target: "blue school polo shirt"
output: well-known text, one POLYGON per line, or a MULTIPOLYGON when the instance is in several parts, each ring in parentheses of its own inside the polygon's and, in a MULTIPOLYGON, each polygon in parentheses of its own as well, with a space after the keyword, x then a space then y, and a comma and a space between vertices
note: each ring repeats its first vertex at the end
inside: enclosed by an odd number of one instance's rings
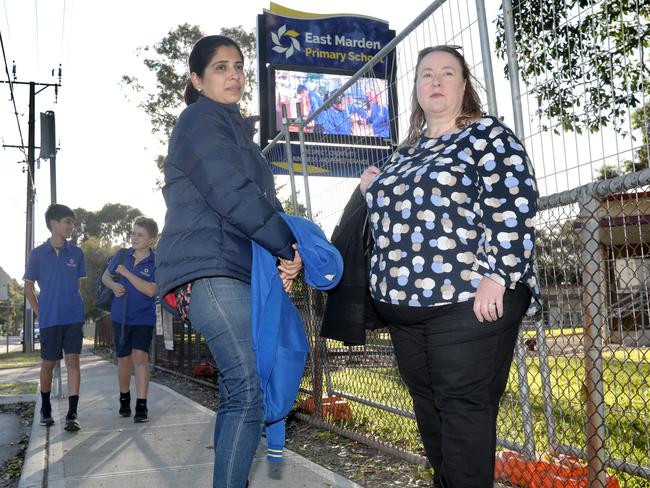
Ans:
POLYGON ((79 287, 79 279, 86 277, 85 262, 83 252, 80 248, 66 241, 58 254, 53 247, 49 240, 32 250, 29 257, 26 271, 23 277, 24 280, 37 283, 39 290, 38 304, 39 308, 38 320, 41 329, 58 325, 79 324, 84 323, 84 306, 79 287))
MULTIPOLYGON (((126 288, 126 295, 114 298, 111 309, 111 317, 114 322, 118 323, 122 323, 124 310, 124 297, 127 296, 125 323, 127 325, 136 326, 140 325, 149 326, 154 326, 156 322, 155 303, 155 297, 149 297, 142 293, 133 286, 129 280, 120 275, 117 281, 126 288)), ((132 273, 144 280, 150 282, 155 282, 155 255, 153 251, 134 267, 134 248, 126 249, 126 254, 121 263, 132 273)), ((115 275, 118 264, 119 252, 112 257, 107 269, 111 275, 115 275)))

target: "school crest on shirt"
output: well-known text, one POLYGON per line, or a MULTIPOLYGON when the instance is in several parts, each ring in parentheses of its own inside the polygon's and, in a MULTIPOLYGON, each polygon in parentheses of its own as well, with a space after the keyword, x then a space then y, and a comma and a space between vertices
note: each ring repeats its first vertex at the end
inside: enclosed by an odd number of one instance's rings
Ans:
POLYGON ((144 269, 140 271, 140 274, 144 276, 149 277, 151 276, 151 273, 149 268, 144 268, 144 269))
POLYGON ((77 267, 77 264, 73 258, 70 258, 66 264, 66 266, 71 267, 77 267))

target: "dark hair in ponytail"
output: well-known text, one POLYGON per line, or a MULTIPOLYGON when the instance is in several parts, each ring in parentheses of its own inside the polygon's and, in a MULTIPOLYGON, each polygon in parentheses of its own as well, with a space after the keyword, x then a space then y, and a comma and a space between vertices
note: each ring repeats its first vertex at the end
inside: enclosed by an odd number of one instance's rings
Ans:
POLYGON ((200 94, 196 89, 193 84, 191 79, 188 79, 186 83, 183 96, 185 102, 188 106, 197 101, 200 94))
MULTIPOLYGON (((194 46, 189 57, 189 67, 190 73, 195 73, 198 77, 202 78, 205 70, 219 47, 224 46, 232 46, 237 49, 243 62, 244 57, 240 47, 237 42, 228 37, 220 35, 212 35, 201 38, 194 46)), ((184 99, 187 106, 197 101, 200 94, 189 78, 184 89, 184 99)))

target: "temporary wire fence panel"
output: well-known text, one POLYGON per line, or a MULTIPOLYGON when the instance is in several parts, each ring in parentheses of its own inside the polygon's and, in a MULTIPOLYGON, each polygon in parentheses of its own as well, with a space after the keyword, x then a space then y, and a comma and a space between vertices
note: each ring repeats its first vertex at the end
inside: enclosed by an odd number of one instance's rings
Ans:
MULTIPOLYGON (((522 114, 520 135, 535 167, 540 193, 536 258, 543 298, 542 316, 524 321, 498 419, 498 474, 501 479, 524 486, 616 486, 637 488, 650 486, 650 303, 648 285, 650 274, 650 171, 648 167, 648 70, 643 66, 650 14, 649 2, 590 0, 526 0, 497 2, 438 0, 396 38, 394 45, 377 56, 393 60, 394 84, 385 84, 370 66, 355 74, 346 88, 323 76, 322 87, 329 95, 320 111, 345 109, 359 112, 350 116, 352 134, 325 135, 320 132, 318 114, 300 116, 299 99, 287 100, 287 128, 301 137, 288 147, 285 132, 264 148, 265 157, 292 191, 286 210, 311 217, 330 235, 365 166, 381 163, 406 136, 417 54, 423 47, 441 44, 459 44, 481 86, 495 86, 498 94, 481 92, 486 111, 514 112, 505 122, 515 128, 517 112, 522 114), (389 103, 397 134, 381 135, 361 113, 370 110, 373 100, 389 103), (503 91, 502 70, 518 62, 522 95, 513 99, 503 91), (512 12, 515 59, 506 56, 503 13, 512 12), (487 29, 482 29, 481 10, 487 11, 487 29), (494 64, 497 75, 492 81, 488 65, 494 64)), ((297 280, 291 296, 303 317, 311 349, 297 404, 302 417, 415 462, 425 462, 409 395, 398 373, 388 331, 368 331, 366 345, 351 347, 319 337, 326 296, 297 280)), ((186 325, 175 324, 173 352, 157 345, 157 363, 193 375, 195 363, 211 361, 203 340, 186 325)), ((98 342, 109 342, 106 333, 98 342)))

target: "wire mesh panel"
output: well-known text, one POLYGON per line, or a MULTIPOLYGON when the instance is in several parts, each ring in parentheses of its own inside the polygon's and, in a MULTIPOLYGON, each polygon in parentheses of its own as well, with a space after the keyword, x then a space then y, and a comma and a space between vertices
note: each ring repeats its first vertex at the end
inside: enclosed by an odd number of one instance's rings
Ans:
MULTIPOLYGON (((648 227, 645 222, 648 209, 648 186, 636 188, 633 192, 616 193, 608 196, 601 201, 599 239, 602 248, 605 279, 605 321, 606 331, 603 348, 607 437, 606 444, 609 455, 635 465, 650 466, 650 442, 648 416, 650 395, 650 325, 648 321, 648 292, 647 257, 648 227)), ((650 471, 646 469, 646 477, 650 471)))
MULTIPOLYGON (((165 344, 165 336, 154 334, 151 348, 156 352, 151 354, 153 364, 188 376, 199 377, 211 377, 216 380, 217 369, 212 356, 203 337, 192 329, 191 324, 183 322, 179 319, 173 317, 171 330, 172 330, 171 344, 165 344), (195 366, 208 364, 210 368, 199 368, 195 366), (166 346, 171 346, 170 350, 166 346)), ((105 314, 96 321, 94 344, 94 348, 105 348, 115 352, 115 344, 113 336, 113 323, 109 314, 105 314)))
MULTIPOLYGON (((650 275, 650 170, 646 170, 648 155, 648 71, 643 62, 647 39, 650 2, 619 0, 518 0, 500 10, 491 2, 487 18, 496 20, 496 50, 506 58, 503 13, 512 11, 514 48, 521 72, 522 96, 514 99, 514 112, 523 114, 520 134, 535 167, 540 190, 536 258, 543 300, 542 316, 524 321, 498 419, 497 478, 518 486, 650 487, 650 390, 650 302, 648 286, 650 275), (629 176, 607 180, 618 173, 629 176)), ((480 85, 493 86, 488 69, 490 46, 481 18, 482 2, 437 0, 367 66, 348 80, 338 76, 299 79, 297 84, 319 95, 324 101, 315 113, 308 99, 297 94, 283 98, 285 131, 263 150, 269 164, 290 177, 291 197, 286 210, 313 218, 329 234, 335 226, 365 167, 382 164, 406 135, 417 54, 424 47, 441 44, 459 45, 480 85), (387 108, 393 131, 381 123, 382 106, 387 108), (293 144, 288 144, 289 133, 299 134, 293 144), (324 123, 338 128, 324 133, 324 123)), ((410 397, 397 371, 392 345, 387 330, 368 331, 364 346, 349 346, 319 337, 327 295, 310 289, 298 278, 291 295, 303 319, 311 348, 297 406, 316 422, 414 461, 425 462, 410 397)), ((168 351, 158 342, 156 363, 192 375, 197 363, 212 362, 203 340, 189 325, 174 322, 174 351, 168 351)), ((293 73, 279 74, 276 82, 294 86, 293 73)), ((480 93, 488 111, 487 98, 496 99, 495 93, 480 93)), ((99 343, 109 343, 109 337, 99 334, 99 343)))
POLYGON ((211 377, 216 380, 217 369, 213 358, 204 338, 192 328, 191 324, 174 317, 172 321, 172 349, 167 349, 165 342, 167 338, 162 335, 154 335, 154 345, 156 352, 154 357, 156 366, 161 366, 189 376, 198 377, 211 377), (209 365, 207 369, 202 366, 209 365))
POLYGON ((109 316, 111 315, 105 314, 96 320, 95 325, 94 347, 114 349, 112 322, 109 316))
MULTIPOLYGON (((621 486, 649 486, 646 387, 648 380, 645 334, 646 327, 645 220, 644 185, 619 183, 577 187, 647 168, 648 122, 648 74, 644 59, 648 25, 649 2, 559 1, 515 0, 503 2, 512 8, 512 37, 521 84, 521 98, 512 101, 523 113, 521 135, 535 166, 541 196, 546 196, 539 216, 537 258, 544 300, 544 313, 540 323, 528 326, 523 334, 534 365, 528 367, 537 452, 575 455, 589 464, 580 474, 590 486, 611 486, 615 476, 621 486)), ((501 13, 498 21, 496 49, 512 68, 516 60, 506 55, 506 19, 501 13)))
MULTIPOLYGON (((535 166, 541 196, 549 195, 600 179, 639 170, 648 167, 648 109, 650 82, 645 62, 650 13, 650 4, 645 1, 561 0, 512 0, 513 30, 514 44, 522 85, 520 100, 516 100, 523 112, 525 144, 535 166)), ((497 25, 497 51, 502 59, 512 64, 505 54, 505 33, 501 13, 497 25)))
MULTIPOLYGON (((473 2, 457 1, 451 2, 439 1, 434 3, 400 35, 393 48, 386 48, 368 65, 345 83, 338 77, 320 76, 316 85, 306 75, 299 83, 326 96, 319 112, 300 118, 310 110, 299 98, 286 100, 285 139, 288 132, 301 131, 301 147, 293 149, 294 171, 300 173, 303 167, 319 167, 338 177, 309 178, 307 184, 315 221, 330 233, 358 184, 362 171, 370 165, 381 166, 405 136, 409 125, 410 107, 418 52, 428 46, 447 44, 456 46, 467 60, 480 87, 485 86, 478 14, 473 2), (398 129, 392 132, 372 121, 372 112, 388 104, 392 125, 398 129), (347 115, 346 126, 334 125, 342 113, 347 115), (328 124, 337 129, 324 131, 320 126, 328 124), (385 67, 382 76, 377 75, 377 66, 385 67), (322 163, 324 155, 330 159, 326 165, 322 163), (387 84, 384 78, 395 81, 387 84)), ((293 292, 293 297, 305 320, 312 348, 302 385, 305 396, 299 404, 316 418, 324 417, 332 427, 344 425, 346 429, 365 435, 365 440, 420 454, 424 452, 414 418, 412 400, 398 373, 390 337, 386 329, 368 332, 365 346, 349 346, 319 337, 323 297, 300 287, 293 292)), ((279 139, 264 149, 268 161, 272 164, 282 155, 282 147, 286 142, 279 139)), ((514 432, 521 423, 521 416, 507 420, 506 432, 514 432)), ((294 180, 299 187, 303 175, 295 174, 294 180)), ((482 97, 487 112, 487 96, 483 90, 482 97)), ((483 39, 489 51, 489 43, 483 39)))
MULTIPOLYGON (((647 390, 647 295, 645 187, 626 186, 625 190, 583 188, 579 200, 576 186, 645 167, 647 159, 647 127, 644 107, 646 82, 638 61, 643 59, 641 35, 647 31, 646 3, 568 2, 513 1, 515 52, 521 52, 522 97, 513 101, 524 119, 522 135, 535 166, 542 196, 565 190, 555 203, 543 205, 539 216, 537 260, 544 301, 542 317, 524 322, 498 421, 498 446, 517 452, 518 458, 503 450, 496 467, 520 467, 520 476, 502 476, 505 481, 533 486, 566 486, 571 476, 581 486, 614 486, 644 486, 648 483, 647 390), (620 70, 613 63, 624 62, 620 70)), ((302 390, 331 403, 313 413, 328 416, 332 429, 344 421, 345 428, 419 454, 423 452, 413 417, 411 400, 398 375, 388 334, 384 331, 368 332, 367 345, 351 347, 318 338, 318 313, 314 313, 313 300, 295 297, 309 324, 313 350, 302 390)), ((305 146, 328 146, 333 153, 352 141, 368 154, 367 164, 382 164, 371 153, 377 146, 390 152, 403 137, 410 111, 409 102, 417 51, 432 44, 459 44, 478 78, 486 58, 481 56, 478 10, 462 1, 432 3, 432 11, 390 51, 377 56, 394 59, 395 85, 374 84, 372 66, 358 72, 349 86, 330 88, 322 109, 355 110, 374 97, 373 88, 379 99, 396 100, 389 94, 399 93, 400 106, 391 105, 391 114, 399 129, 398 136, 377 142, 371 127, 360 114, 349 136, 323 138, 316 129, 318 116, 294 120, 297 129, 304 128, 305 146)), ((327 229, 333 228, 365 165, 350 165, 342 172, 351 178, 326 181, 310 191, 317 222, 327 229)), ((497 19, 497 51, 505 52, 504 21, 497 19)), ((315 157, 303 148, 299 160, 306 165, 315 157)))

